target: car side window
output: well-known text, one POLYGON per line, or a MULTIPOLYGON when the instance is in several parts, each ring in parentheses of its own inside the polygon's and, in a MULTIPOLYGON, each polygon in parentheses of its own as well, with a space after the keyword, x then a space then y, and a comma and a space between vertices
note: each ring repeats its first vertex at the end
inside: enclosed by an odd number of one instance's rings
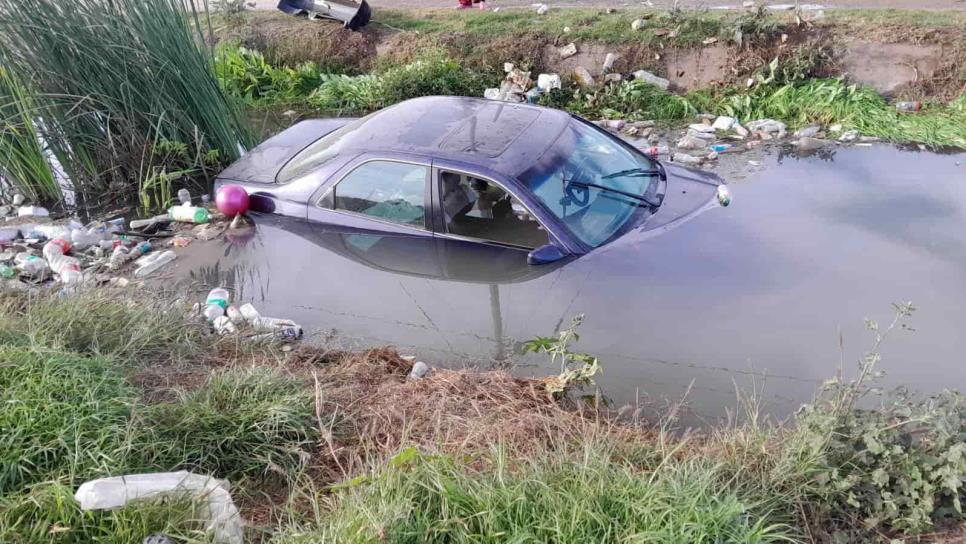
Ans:
POLYGON ((549 236, 536 219, 532 217, 513 195, 495 183, 466 174, 442 171, 439 176, 442 213, 447 233, 465 237, 530 249, 549 243, 549 236))
POLYGON ((358 167, 343 178, 320 202, 320 206, 337 210, 342 210, 369 216, 382 220, 425 229, 425 198, 428 167, 421 165, 390 161, 370 161, 358 167))

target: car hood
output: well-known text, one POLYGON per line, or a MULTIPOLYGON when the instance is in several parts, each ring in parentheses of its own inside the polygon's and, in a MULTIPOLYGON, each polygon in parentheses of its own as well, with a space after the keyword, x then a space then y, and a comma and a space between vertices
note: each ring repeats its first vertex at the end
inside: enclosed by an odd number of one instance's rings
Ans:
POLYGON ((279 170, 295 155, 320 138, 354 120, 349 118, 339 118, 335 119, 318 119, 302 121, 266 140, 250 151, 219 174, 219 180, 261 183, 274 183, 279 170))

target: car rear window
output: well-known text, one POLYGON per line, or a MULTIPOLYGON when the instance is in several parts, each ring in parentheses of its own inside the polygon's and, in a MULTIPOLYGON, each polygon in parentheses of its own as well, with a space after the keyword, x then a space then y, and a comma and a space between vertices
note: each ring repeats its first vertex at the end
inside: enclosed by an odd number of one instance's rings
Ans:
POLYGON ((340 144, 344 136, 359 127, 368 118, 364 117, 347 124, 330 133, 311 144, 301 151, 286 164, 279 172, 276 181, 284 184, 309 173, 336 157, 339 153, 341 148, 340 144))

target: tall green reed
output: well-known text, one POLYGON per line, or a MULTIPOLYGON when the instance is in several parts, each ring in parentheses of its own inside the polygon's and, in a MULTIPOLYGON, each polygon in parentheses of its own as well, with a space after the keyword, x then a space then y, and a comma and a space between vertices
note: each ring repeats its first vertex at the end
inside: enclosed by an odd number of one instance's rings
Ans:
POLYGON ((224 160, 238 158, 240 145, 251 144, 251 136, 244 123, 237 103, 223 94, 213 73, 211 52, 205 42, 203 19, 192 1, 189 5, 180 0, 155 0, 148 2, 117 2, 110 0, 35 0, 27 11, 18 0, 0 0, 0 51, 7 59, 8 68, 32 90, 36 107, 35 124, 71 180, 81 205, 90 205, 95 198, 114 198, 136 191, 153 142, 163 140, 197 143, 201 150, 217 149, 224 160))

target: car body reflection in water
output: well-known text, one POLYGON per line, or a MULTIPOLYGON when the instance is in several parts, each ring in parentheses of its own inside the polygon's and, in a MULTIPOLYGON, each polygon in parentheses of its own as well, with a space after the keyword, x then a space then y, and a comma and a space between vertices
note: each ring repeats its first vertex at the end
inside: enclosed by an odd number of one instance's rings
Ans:
POLYGON ((455 366, 513 359, 520 374, 556 372, 543 361, 519 356, 519 343, 536 336, 553 334, 577 313, 586 314, 578 349, 601 357, 605 373, 597 381, 618 404, 642 399, 677 399, 686 392, 694 413, 714 417, 736 404, 735 388, 759 387, 766 410, 785 415, 810 398, 821 381, 835 374, 842 360, 848 375, 871 342, 863 318, 889 321, 892 302, 912 300, 919 309, 911 322, 916 331, 898 333, 884 343, 882 368, 888 372, 886 385, 905 385, 915 390, 964 389, 966 337, 960 330, 966 319, 966 183, 962 155, 939 155, 882 148, 840 150, 832 160, 771 158, 753 179, 731 186, 735 201, 730 207, 705 210, 688 220, 667 225, 661 232, 633 232, 585 256, 543 266, 527 266, 525 251, 444 240, 368 233, 264 215, 247 240, 234 236, 213 245, 193 243, 174 264, 175 273, 197 281, 199 290, 222 283, 234 289, 236 300, 254 302, 264 313, 294 319, 311 331, 332 331, 344 346, 393 344, 432 363, 455 366))

